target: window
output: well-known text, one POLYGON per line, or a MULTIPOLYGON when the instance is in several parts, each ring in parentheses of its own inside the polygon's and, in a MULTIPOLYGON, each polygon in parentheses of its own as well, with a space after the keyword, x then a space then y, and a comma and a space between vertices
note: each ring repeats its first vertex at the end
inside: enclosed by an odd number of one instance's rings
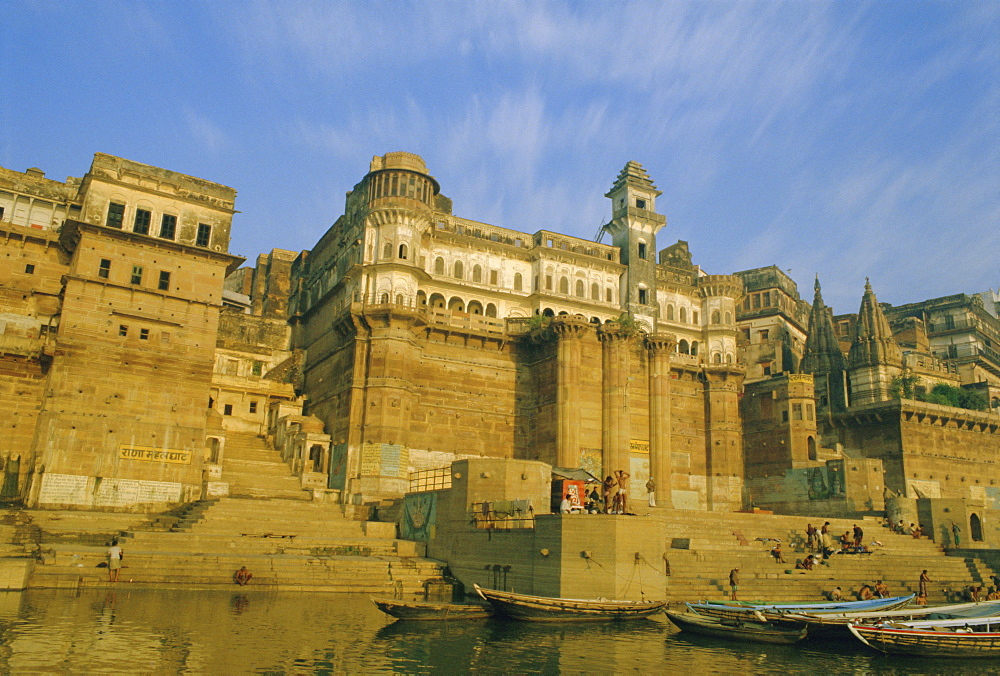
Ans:
POLYGON ((801 403, 794 403, 792 406, 792 414, 793 420, 802 420, 803 416, 802 405, 801 403))
POLYGON ((407 247, 405 243, 400 243, 398 251, 398 258, 403 260, 407 259, 407 247))
POLYGON ((693 311, 692 314, 692 323, 697 325, 698 323, 699 325, 699 312, 697 311, 693 311))
POLYGON ((769 340, 769 331, 768 329, 764 329, 759 332, 759 338, 761 342, 765 342, 769 340))
POLYGON ((136 233, 145 235, 149 233, 149 229, 151 220, 151 212, 141 209, 137 209, 135 216, 133 230, 136 233))
POLYGON ((253 376, 261 376, 263 368, 263 362, 258 360, 254 360, 251 365, 251 372, 253 376))
POLYGON ((668 321, 674 321, 674 306, 668 303, 666 311, 666 317, 668 321))
POLYGON ((782 422, 783 422, 787 423, 789 418, 789 414, 787 409, 783 409, 782 412, 782 422))
POLYGON ((147 328, 141 328, 140 331, 140 340, 148 340, 149 338, 149 329, 147 328))
POLYGON ((546 290, 551 291, 553 288, 553 279, 551 275, 546 275, 545 282, 545 286, 546 290))
POLYGON ((158 290, 169 290, 170 286, 170 279, 171 273, 168 271, 161 271, 159 275, 158 290))
POLYGON ((715 324, 719 324, 721 321, 721 317, 720 312, 717 310, 712 312, 711 319, 710 323, 714 325, 715 324))
POLYGON ((569 294, 569 283, 567 278, 564 276, 560 278, 559 287, 559 293, 564 294, 569 294))
POLYGON ((582 298, 585 297, 585 283, 581 280, 577 280, 575 287, 575 295, 582 298))
POLYGON ((461 261, 456 261, 454 265, 454 277, 460 279, 464 278, 464 269, 463 265, 461 261))
POLYGON ((34 264, 26 264, 25 267, 25 273, 28 274, 33 274, 35 269, 35 268, 34 264))
POLYGON ((482 280, 482 269, 480 265, 476 264, 472 271, 472 281, 479 284, 482 280))
POLYGON ((106 223, 107 226, 122 229, 123 225, 125 205, 112 202, 109 205, 106 223))
POLYGON ((199 223, 197 231, 196 244, 198 246, 206 247, 209 246, 211 235, 211 226, 203 223, 199 223))
POLYGON ((111 263, 110 259, 101 259, 99 264, 99 268, 98 275, 100 278, 107 279, 109 278, 111 263))
POLYGON ((169 344, 170 342, 170 333, 168 332, 161 332, 160 335, 160 340, 162 344, 169 344))
POLYGON ((393 246, 391 242, 386 242, 383 249, 383 259, 390 259, 392 256, 392 252, 393 246))
POLYGON ((128 333, 128 327, 125 325, 120 325, 119 328, 119 336, 125 337, 128 333))
POLYGON ((636 201, 636 207, 639 209, 646 209, 646 200, 637 198, 636 201))
POLYGON ((249 413, 253 414, 257 413, 257 403, 256 401, 252 401, 250 402, 249 403, 249 413))
POLYGON ((592 283, 591 292, 591 299, 596 301, 600 301, 600 291, 599 287, 597 283, 592 283))
POLYGON ((608 303, 612 303, 613 301, 613 292, 612 290, 609 286, 606 290, 606 302, 608 303))
MULTIPOLYGON (((161 219, 160 234, 159 233, 160 238, 172 240, 175 238, 176 230, 176 224, 177 220, 176 216, 168 214, 164 214, 161 219)), ((199 238, 201 235, 201 224, 199 227, 199 238)), ((206 234, 206 243, 202 246, 207 245, 208 238, 206 234)))
POLYGON ((2 220, 5 212, 5 207, 1 206, 0 207, 0 220, 2 220))
POLYGON ((436 257, 434 265, 434 270, 435 274, 444 274, 444 260, 440 257, 436 257))
POLYGON ((498 271, 494 270, 490 270, 490 284, 494 286, 498 286, 498 271))
POLYGON ((518 291, 522 291, 523 282, 521 273, 515 273, 514 278, 514 290, 518 291))
POLYGON ((638 242, 638 257, 641 259, 646 259, 647 255, 647 250, 646 243, 642 242, 638 242))
POLYGON ((225 404, 224 407, 224 415, 228 416, 232 415, 232 411, 233 407, 232 404, 225 404))
POLYGON ((142 282, 143 270, 142 266, 133 265, 132 270, 130 283, 134 285, 140 285, 142 282))
POLYGON ((641 287, 638 291, 638 300, 639 304, 643 304, 643 305, 647 304, 647 289, 641 287))
POLYGON ((763 371, 763 375, 768 376, 772 375, 771 374, 771 364, 769 361, 768 363, 764 363, 762 366, 763 371))
POLYGON ((679 311, 679 321, 683 323, 687 323, 687 312, 686 308, 682 307, 681 307, 679 311))

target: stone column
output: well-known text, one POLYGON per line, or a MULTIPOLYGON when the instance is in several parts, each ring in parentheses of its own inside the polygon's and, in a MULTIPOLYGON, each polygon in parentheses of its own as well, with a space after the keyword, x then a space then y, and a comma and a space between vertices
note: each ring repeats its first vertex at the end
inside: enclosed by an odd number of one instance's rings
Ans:
POLYGON ((645 339, 649 357, 649 443, 650 476, 655 483, 656 502, 658 506, 672 508, 672 469, 671 424, 671 387, 670 366, 671 356, 677 342, 675 336, 667 334, 651 334, 645 339))
POLYGON ((582 337, 590 331, 590 325, 585 319, 574 317, 564 317, 552 321, 552 328, 557 337, 556 452, 556 461, 560 467, 580 467, 580 462, 579 419, 581 388, 582 337))
POLYGON ((742 491, 744 472, 742 433, 739 411, 739 392, 745 373, 742 369, 734 365, 704 366, 706 425, 706 481, 708 509, 712 511, 734 511, 742 508, 742 491))
POLYGON ((602 447, 602 472, 605 477, 620 469, 630 471, 629 451, 630 423, 629 411, 628 380, 630 365, 628 336, 622 333, 619 327, 611 325, 601 326, 599 335, 602 345, 602 447))

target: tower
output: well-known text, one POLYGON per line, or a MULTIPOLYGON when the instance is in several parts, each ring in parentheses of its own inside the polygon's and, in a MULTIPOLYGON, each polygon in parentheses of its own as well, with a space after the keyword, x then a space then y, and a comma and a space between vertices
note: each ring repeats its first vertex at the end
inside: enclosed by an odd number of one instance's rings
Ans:
POLYGON ((808 322, 808 333, 805 344, 805 352, 801 367, 801 372, 813 374, 817 404, 819 412, 832 413, 844 411, 847 405, 847 375, 844 357, 839 347, 830 312, 823 300, 821 293, 821 286, 817 275, 814 285, 815 295, 808 322))
POLYGON ((655 212, 655 199, 663 193, 657 189, 641 165, 634 161, 629 161, 619 174, 611 189, 606 195, 612 202, 612 220, 603 228, 612 235, 612 243, 621 250, 620 259, 627 271, 622 275, 620 292, 621 304, 631 317, 643 324, 649 330, 654 330, 658 316, 656 293, 656 234, 666 223, 666 217, 655 212))
POLYGON ((879 402, 888 399, 892 378, 902 372, 902 353, 894 339, 887 320, 867 279, 865 289, 858 315, 855 334, 848 358, 850 382, 850 405, 879 402))

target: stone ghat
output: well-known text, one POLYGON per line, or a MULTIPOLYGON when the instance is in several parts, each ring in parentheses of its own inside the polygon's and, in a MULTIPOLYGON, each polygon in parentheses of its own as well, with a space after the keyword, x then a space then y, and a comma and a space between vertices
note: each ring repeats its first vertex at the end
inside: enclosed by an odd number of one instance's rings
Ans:
POLYGON ((870 554, 837 554, 810 571, 795 569, 796 560, 806 557, 805 524, 822 525, 823 520, 805 517, 734 513, 715 513, 647 508, 638 516, 580 515, 543 515, 536 517, 534 529, 503 531, 472 530, 455 523, 428 545, 430 555, 448 561, 452 571, 467 585, 501 586, 526 593, 579 598, 666 598, 674 604, 703 599, 729 599, 728 575, 731 568, 740 567, 740 600, 821 601, 824 593, 839 585, 848 598, 864 584, 884 580, 893 595, 917 591, 919 574, 926 569, 930 579, 929 603, 952 601, 968 584, 989 584, 989 575, 996 573, 982 558, 949 556, 931 540, 892 533, 874 519, 853 520, 831 519, 831 535, 838 537, 857 523, 865 530, 865 544, 877 541, 870 554), (786 564, 777 563, 769 552, 776 539, 781 541, 786 564))
POLYGON ((110 586, 107 568, 98 566, 106 560, 107 544, 116 535, 125 553, 118 584, 161 588, 234 589, 233 573, 244 564, 253 573, 252 588, 291 591, 362 592, 381 595, 412 597, 423 594, 427 586, 441 583, 442 563, 421 557, 423 547, 395 537, 395 524, 357 521, 346 516, 342 506, 285 499, 226 498, 216 501, 193 504, 181 515, 142 516, 88 512, 15 511, 17 526, 8 531, 8 557, 31 555, 35 560, 27 580, 28 588, 73 588, 110 586))

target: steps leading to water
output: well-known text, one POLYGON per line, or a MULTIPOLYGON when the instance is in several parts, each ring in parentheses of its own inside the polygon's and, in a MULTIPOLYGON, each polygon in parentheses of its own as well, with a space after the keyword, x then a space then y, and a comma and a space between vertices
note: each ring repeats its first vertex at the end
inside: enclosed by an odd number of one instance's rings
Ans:
POLYGON ((281 457, 279 452, 270 447, 265 439, 250 433, 227 432, 222 464, 222 481, 229 483, 229 494, 236 497, 281 498, 307 501, 311 499, 311 492, 302 488, 300 479, 292 474, 288 465, 281 457))

